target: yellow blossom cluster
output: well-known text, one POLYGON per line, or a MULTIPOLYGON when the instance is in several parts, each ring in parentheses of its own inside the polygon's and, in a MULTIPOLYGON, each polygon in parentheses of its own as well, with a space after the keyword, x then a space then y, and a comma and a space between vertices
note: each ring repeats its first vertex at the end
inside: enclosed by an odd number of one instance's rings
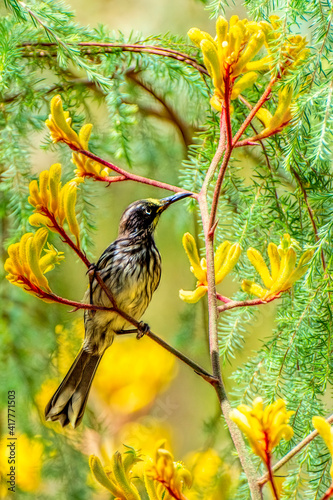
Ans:
POLYGON ((182 493, 185 487, 190 487, 192 482, 190 473, 181 462, 174 462, 174 458, 169 451, 162 447, 166 443, 162 442, 158 445, 154 460, 148 456, 141 455, 133 448, 127 446, 127 451, 121 454, 119 451, 113 454, 109 465, 103 467, 99 458, 94 455, 90 456, 89 463, 92 473, 96 480, 112 493, 119 500, 141 500, 141 496, 138 489, 134 483, 134 479, 143 482, 148 495, 151 500, 169 500, 174 499, 183 500, 184 497, 182 493), (139 462, 143 463, 142 474, 138 473, 136 466, 139 462))
POLYGON ((165 449, 165 442, 160 442, 155 455, 155 460, 148 460, 145 470, 145 483, 149 497, 158 500, 169 500, 174 499, 181 500, 184 498, 182 494, 185 487, 190 488, 192 484, 192 478, 190 473, 181 462, 174 462, 174 458, 170 451, 165 449))
POLYGON ((293 87, 285 85, 279 92, 278 95, 278 102, 277 107, 273 115, 271 113, 268 109, 262 107, 257 111, 256 116, 262 123, 265 128, 257 135, 252 138, 252 140, 256 140, 264 138, 278 131, 286 125, 290 121, 292 117, 291 110, 290 106, 293 95, 293 87))
MULTIPOLYGON (((196 243, 194 237, 189 233, 185 233, 182 241, 191 265, 191 271, 198 280, 196 288, 194 291, 179 290, 179 295, 182 300, 186 302, 192 303, 196 302, 205 295, 208 289, 207 276, 207 266, 205 258, 200 259, 196 243)), ((236 264, 241 253, 241 246, 237 243, 232 244, 228 241, 224 241, 216 250, 214 259, 215 269, 215 276, 216 284, 221 283, 224 278, 229 274, 236 264)))
POLYGON ((54 143, 63 142, 69 145, 74 150, 73 153, 72 160, 76 168, 75 173, 78 178, 88 176, 97 178, 100 177, 107 177, 111 171, 107 168, 101 169, 101 165, 98 163, 79 152, 75 152, 75 150, 89 150, 89 144, 88 146, 92 128, 92 124, 84 124, 77 134, 71 125, 72 120, 69 115, 69 112, 63 110, 62 100, 60 95, 55 95, 51 101, 51 113, 45 123, 49 129, 52 140, 54 143))
POLYGON ((29 219, 30 224, 34 226, 39 226, 43 225, 52 231, 59 233, 59 228, 62 228, 65 221, 67 222, 70 231, 76 239, 76 243, 79 248, 80 244, 80 230, 76 215, 77 181, 72 180, 68 182, 63 186, 61 184, 61 164, 54 164, 47 170, 42 171, 39 176, 39 181, 35 180, 31 181, 29 187, 30 195, 28 199, 29 203, 35 208, 34 213, 29 219))
POLYGON ((296 253, 293 247, 297 244, 287 233, 282 236, 280 246, 276 246, 273 242, 268 244, 268 254, 270 262, 271 272, 268 268, 261 253, 252 247, 247 250, 247 255, 251 263, 255 268, 259 274, 266 288, 252 281, 245 279, 242 283, 242 289, 247 292, 255 295, 264 300, 274 297, 291 288, 293 284, 305 274, 309 266, 309 262, 313 255, 313 251, 309 250, 305 251, 300 258, 296 268, 296 253))
MULTIPOLYGON (((236 14, 230 18, 229 24, 221 15, 216 22, 216 34, 215 39, 208 33, 197 28, 190 29, 188 35, 192 42, 201 49, 205 66, 212 79, 214 87, 214 93, 211 99, 211 104, 216 110, 221 111, 225 104, 226 99, 237 99, 244 90, 252 86, 256 82, 258 75, 257 71, 272 71, 275 67, 279 68, 278 77, 280 78, 287 69, 295 66, 305 59, 307 53, 306 44, 306 38, 299 35, 290 35, 282 38, 282 24, 278 16, 270 16, 269 21, 253 22, 246 19, 240 20, 236 14), (253 60, 263 46, 266 48, 267 54, 259 59, 253 60), (276 54, 283 58, 276 62, 276 54)), ((280 90, 277 108, 273 116, 268 109, 261 108, 255 116, 264 124, 265 129, 255 139, 266 137, 288 123, 291 117, 290 107, 293 91, 290 85, 280 90)))
MULTIPOLYGON (((9 246, 8 251, 9 256, 5 263, 4 268, 8 274, 6 277, 11 283, 22 288, 29 293, 41 297, 41 290, 47 293, 52 293, 45 274, 54 268, 64 257, 62 252, 58 252, 53 246, 48 243, 48 248, 45 247, 49 231, 45 228, 41 228, 35 233, 27 233, 23 235, 19 243, 16 243, 9 246), (41 254, 44 249, 44 255, 41 254)), ((43 300, 48 301, 44 296, 43 300)))
POLYGON ((293 428, 288 424, 290 417, 295 412, 286 410, 286 404, 284 400, 280 399, 264 408, 261 397, 254 399, 252 407, 242 404, 230 412, 230 417, 247 437, 254 453, 261 458, 264 463, 267 464, 272 451, 279 443, 281 439, 290 440, 293 435, 293 428))
POLYGON ((245 73, 233 86, 231 93, 231 99, 235 99, 245 89, 253 85, 256 80, 258 75, 255 71, 268 67, 268 59, 266 58, 251 62, 263 45, 265 40, 265 31, 263 28, 262 23, 250 22, 247 19, 241 20, 235 15, 230 18, 229 26, 227 21, 220 15, 216 22, 216 37, 214 39, 207 33, 197 28, 192 28, 188 33, 191 41, 201 48, 205 65, 212 79, 215 88, 214 95, 211 100, 211 103, 214 108, 220 111, 226 96, 226 92, 231 86, 229 81, 237 78, 240 74, 245 73))

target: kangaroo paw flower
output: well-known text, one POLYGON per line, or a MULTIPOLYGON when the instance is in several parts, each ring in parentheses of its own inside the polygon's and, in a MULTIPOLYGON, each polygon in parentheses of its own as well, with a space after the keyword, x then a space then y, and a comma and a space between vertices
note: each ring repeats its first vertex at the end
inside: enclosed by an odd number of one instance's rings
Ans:
POLYGON ((147 463, 145 469, 145 484, 149 486, 150 493, 155 493, 155 496, 149 497, 159 499, 164 497, 165 492, 168 492, 170 497, 180 500, 185 499, 182 493, 185 487, 190 488, 192 484, 192 478, 190 473, 181 462, 175 462, 172 454, 164 448, 166 442, 161 442, 156 452, 155 460, 147 463))
POLYGON ((290 417, 294 412, 286 410, 286 404, 284 400, 280 399, 264 408, 263 403, 261 398, 256 398, 253 402, 253 406, 240 405, 230 413, 230 417, 237 425, 247 438, 254 453, 261 458, 266 465, 270 462, 270 456, 273 450, 279 443, 281 439, 290 440, 293 435, 293 428, 288 424, 290 417))
MULTIPOLYGON (((193 236, 189 233, 185 233, 183 237, 183 245, 189 259, 191 265, 190 270, 198 280, 196 288, 194 291, 179 290, 179 295, 182 300, 189 303, 195 303, 206 294, 208 288, 206 259, 202 258, 200 261, 199 253, 193 236)), ((217 249, 214 258, 216 284, 221 283, 224 278, 230 273, 236 264, 241 253, 241 246, 237 243, 232 244, 225 240, 217 249)))
POLYGON ((6 278, 13 284, 22 288, 27 292, 43 299, 41 292, 52 293, 45 274, 51 270, 64 259, 63 253, 56 250, 53 246, 49 244, 47 249, 44 248, 47 240, 48 232, 47 228, 41 228, 35 234, 31 233, 27 233, 23 235, 20 242, 10 245, 8 249, 9 256, 5 263, 4 267, 7 273, 6 278), (43 249, 46 254, 42 254, 43 249))
POLYGON ((273 242, 268 245, 268 252, 271 270, 269 270, 260 252, 253 248, 249 248, 247 252, 248 257, 251 263, 259 274, 264 284, 265 289, 256 283, 249 280, 243 280, 242 285, 242 289, 247 292, 255 295, 264 300, 274 297, 278 297, 283 292, 291 288, 293 284, 303 276, 308 269, 310 261, 313 255, 313 250, 308 250, 303 253, 299 260, 297 267, 296 262, 297 257, 294 248, 296 242, 292 241, 289 235, 285 234, 281 240, 281 243, 278 248, 273 242))
POLYGON ((39 181, 35 180, 31 181, 29 187, 30 195, 28 199, 29 203, 35 208, 34 213, 29 219, 30 224, 37 227, 43 225, 53 232, 59 232, 59 228, 62 228, 65 221, 67 222, 70 231, 75 238, 77 246, 80 247, 80 231, 75 209, 76 205, 77 188, 77 184, 83 181, 78 179, 67 182, 63 187, 61 184, 61 164, 54 164, 47 170, 40 172, 39 181))
POLYGON ((60 95, 55 95, 51 101, 51 113, 45 123, 49 129, 52 140, 54 143, 63 142, 67 144, 73 149, 72 161, 76 167, 75 173, 78 178, 83 177, 104 178, 108 176, 111 170, 104 168, 98 163, 81 153, 76 152, 75 150, 89 150, 89 141, 92 129, 92 124, 84 124, 78 133, 71 126, 71 119, 68 111, 63 110, 62 100, 60 95))

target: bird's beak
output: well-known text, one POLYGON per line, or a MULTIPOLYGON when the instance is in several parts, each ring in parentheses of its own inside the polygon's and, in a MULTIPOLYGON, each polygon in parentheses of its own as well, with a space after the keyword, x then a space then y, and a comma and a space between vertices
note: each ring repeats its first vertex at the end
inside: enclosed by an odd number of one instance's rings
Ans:
POLYGON ((190 196, 192 195, 192 193, 186 192, 181 192, 168 197, 164 198, 160 200, 160 206, 158 209, 158 213, 162 212, 172 204, 177 201, 190 196))

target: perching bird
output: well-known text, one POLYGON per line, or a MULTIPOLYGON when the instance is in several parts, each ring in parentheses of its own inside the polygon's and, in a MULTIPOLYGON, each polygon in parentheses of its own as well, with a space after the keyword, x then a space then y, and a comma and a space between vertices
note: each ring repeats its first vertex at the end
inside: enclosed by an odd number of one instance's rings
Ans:
MULTIPOLYGON (((161 213, 174 202, 191 195, 191 193, 179 193, 161 200, 149 199, 133 202, 124 212, 120 221, 118 238, 104 251, 97 263, 95 269, 100 275, 115 299, 118 308, 137 320, 141 318, 150 302, 153 294, 159 284, 161 272, 161 260, 159 252, 155 244, 153 235, 161 213)), ((63 427, 70 423, 75 427, 79 425, 83 417, 91 385, 97 368, 105 351, 112 343, 116 333, 132 326, 118 314, 112 311, 92 310, 86 309, 84 314, 85 334, 83 345, 67 374, 57 390, 45 408, 45 419, 54 421, 58 420, 63 427)), ((100 286, 95 278, 92 282, 84 297, 83 302, 112 307, 110 300, 100 286)))

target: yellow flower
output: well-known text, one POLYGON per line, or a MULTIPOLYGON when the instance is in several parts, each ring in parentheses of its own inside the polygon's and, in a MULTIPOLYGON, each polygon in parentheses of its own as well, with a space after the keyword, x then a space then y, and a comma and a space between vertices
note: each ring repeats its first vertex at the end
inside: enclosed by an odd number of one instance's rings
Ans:
MULTIPOLYGON (((5 263, 4 267, 8 274, 6 277, 11 283, 38 297, 41 295, 41 290, 48 293, 52 293, 47 280, 45 273, 49 271, 64 258, 63 253, 56 250, 52 245, 48 244, 48 249, 44 248, 46 243, 48 232, 47 228, 41 228, 35 234, 31 233, 27 233, 23 235, 20 242, 10 245, 8 249, 9 256, 5 263), (45 254, 41 256, 43 249, 45 254)), ((43 298, 47 303, 49 299, 43 298)))
MULTIPOLYGON (((330 425, 324 418, 318 416, 314 416, 312 420, 313 425, 323 439, 332 457, 333 457, 333 429, 330 425)), ((333 462, 330 469, 330 472, 332 479, 333 477, 333 462)))
POLYGON ((290 440, 293 435, 293 429, 288 424, 290 417, 294 412, 286 410, 286 404, 284 400, 280 399, 264 408, 263 403, 261 398, 256 398, 253 402, 253 408, 246 405, 240 405, 230 413, 230 417, 247 437, 254 453, 260 457, 266 465, 269 462, 271 453, 274 447, 278 445, 281 439, 290 440))
POLYGON ((192 478, 190 473, 181 462, 175 462, 172 454, 164 448, 165 444, 165 441, 161 441, 158 445, 154 460, 147 461, 145 469, 145 485, 150 499, 155 500, 160 500, 171 497, 180 500, 185 499, 182 493, 185 487, 190 488, 192 484, 192 478), (166 497, 167 493, 170 495, 166 497))
POLYGON ((54 143, 63 142, 67 144, 74 150, 72 160, 77 169, 74 171, 78 177, 90 176, 95 178, 108 176, 111 171, 107 168, 102 168, 100 164, 80 153, 75 152, 75 150, 89 150, 89 144, 88 146, 92 128, 92 124, 87 124, 83 125, 78 134, 74 130, 71 126, 72 121, 69 115, 69 112, 63 110, 62 100, 60 95, 55 95, 51 101, 51 113, 45 123, 49 129, 51 137, 54 143))
POLYGON ((133 482, 136 477, 132 470, 136 462, 141 461, 140 455, 133 448, 127 447, 127 451, 122 454, 118 451, 112 456, 110 465, 103 467, 99 458, 92 454, 89 459, 89 465, 92 473, 97 481, 108 490, 119 500, 141 500, 139 493, 133 482))
MULTIPOLYGON (((191 271, 198 280, 196 288, 194 291, 179 290, 179 295, 182 300, 186 302, 193 303, 197 302, 199 299, 205 295, 208 289, 207 274, 207 267, 205 258, 200 259, 197 247, 193 236, 189 233, 185 233, 182 241, 191 265, 191 271)), ((241 251, 241 246, 237 243, 232 244, 226 240, 217 248, 214 259, 215 269, 215 278, 216 284, 221 283, 228 273, 229 274, 238 261, 241 251)))
POLYGON ((278 98, 278 105, 273 116, 266 108, 259 109, 255 116, 265 125, 264 130, 251 139, 255 140, 263 138, 274 133, 280 129, 288 123, 292 118, 290 105, 293 95, 293 88, 290 86, 286 86, 281 90, 279 91, 278 98))
POLYGON ((134 448, 126 446, 127 451, 122 454, 118 451, 114 453, 108 465, 104 467, 98 457, 91 455, 89 461, 90 468, 95 479, 114 495, 118 500, 140 500, 141 498, 133 480, 141 480, 144 484, 150 500, 171 500, 171 498, 181 500, 185 499, 182 493, 184 487, 191 487, 191 476, 182 463, 173 461, 173 457, 170 452, 160 447, 166 443, 164 441, 159 444, 154 460, 137 452, 134 448), (140 463, 144 465, 143 470, 140 463))
POLYGON ((309 262, 313 255, 313 251, 309 250, 305 251, 300 258, 296 268, 296 253, 293 247, 296 242, 287 234, 284 235, 278 248, 274 243, 269 243, 268 248, 268 254, 270 262, 271 270, 270 272, 261 253, 252 247, 248 249, 247 254, 250 261, 260 275, 264 284, 265 288, 250 280, 243 280, 242 285, 242 289, 247 292, 255 295, 264 300, 278 296, 283 292, 289 289, 298 280, 305 274, 309 266, 309 262))
MULTIPOLYGON (((277 16, 270 16, 271 23, 265 22, 253 22, 246 19, 241 20, 235 15, 230 18, 229 24, 221 15, 216 22, 216 38, 197 28, 190 29, 188 35, 192 42, 201 49, 205 66, 212 79, 215 90, 210 104, 220 112, 225 98, 226 84, 231 92, 230 99, 236 99, 242 91, 253 85, 257 78, 257 71, 268 71, 273 69, 275 65, 275 58, 274 54, 279 46, 281 22, 277 16), (264 44, 268 54, 257 60, 253 60, 264 44), (242 73, 243 75, 240 79, 235 81, 242 73)), ((298 35, 287 36, 282 48, 283 61, 279 61, 280 75, 288 67, 294 66, 304 59, 306 54, 306 39, 298 35)))
MULTIPOLYGON (((215 88, 214 95, 211 100, 211 103, 214 108, 220 111, 225 97, 225 81, 230 77, 233 83, 236 78, 241 74, 249 71, 247 67, 248 63, 252 60, 259 51, 263 44, 265 39, 265 34, 260 23, 250 22, 247 19, 239 20, 238 16, 232 16, 230 20, 230 25, 221 15, 216 22, 216 36, 214 40, 208 33, 193 27, 188 33, 189 38, 202 50, 204 63, 212 79, 215 88)), ((237 98, 241 91, 248 87, 252 86, 258 75, 253 71, 247 75, 245 75, 239 81, 234 84, 231 96, 231 100, 237 98)), ((262 69, 262 60, 256 62, 259 69, 262 69)), ((258 69, 254 65, 253 70, 258 69)), ((267 67, 267 61, 265 63, 267 67)))
MULTIPOLYGON (((37 491, 41 482, 41 470, 43 461, 42 458, 44 449, 42 444, 38 441, 34 439, 30 439, 24 434, 18 434, 15 443, 16 448, 15 453, 15 469, 16 467, 15 481, 19 489, 26 492, 32 493, 37 491)), ((9 442, 7 438, 0 441, 0 470, 9 472, 9 466, 8 462, 10 451, 9 442)))
POLYGON ((69 181, 62 188, 61 183, 61 164, 54 164, 47 170, 41 172, 39 176, 39 182, 36 180, 31 181, 29 185, 30 195, 28 199, 29 203, 35 208, 34 213, 29 219, 30 224, 37 227, 43 225, 52 231, 60 233, 66 219, 70 231, 76 239, 76 243, 79 248, 80 244, 80 230, 75 211, 77 194, 77 183, 83 181, 78 179, 69 181))

